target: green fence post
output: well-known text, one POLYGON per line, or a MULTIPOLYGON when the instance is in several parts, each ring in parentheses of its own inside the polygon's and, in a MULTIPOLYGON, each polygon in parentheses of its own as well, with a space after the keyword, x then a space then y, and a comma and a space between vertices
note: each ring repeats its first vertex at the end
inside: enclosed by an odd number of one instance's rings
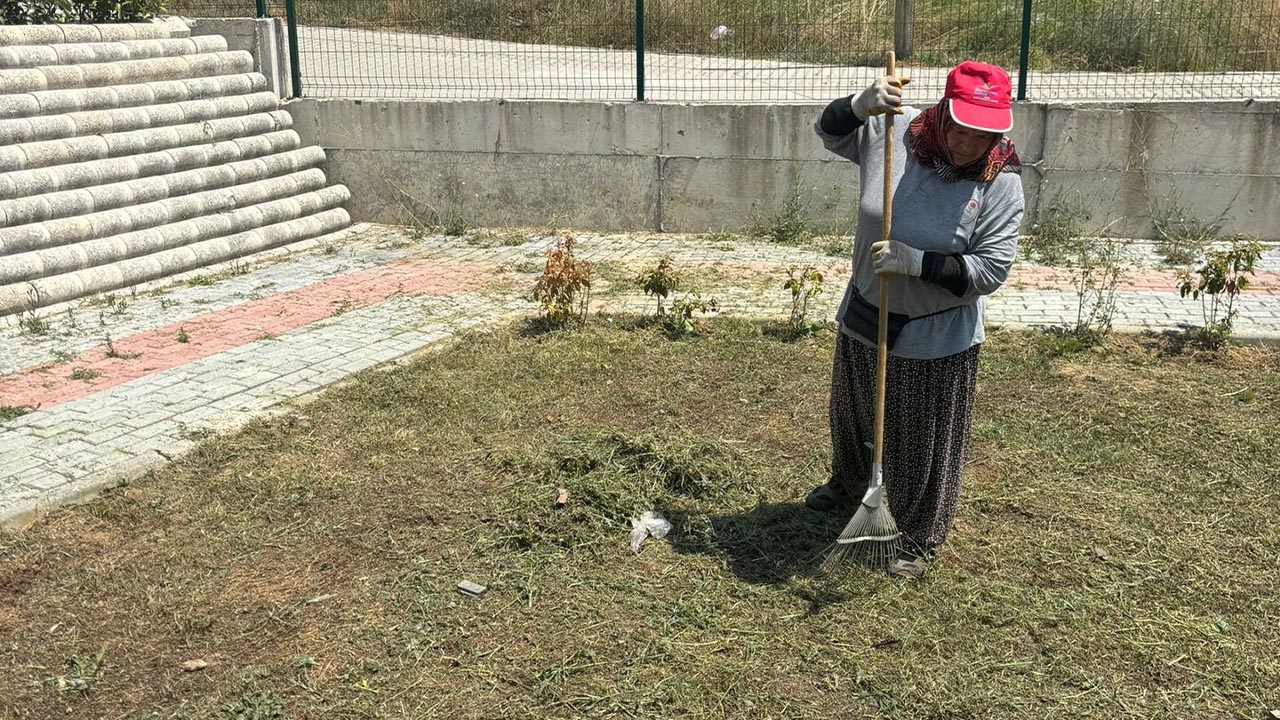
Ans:
POLYGON ((291 69, 292 98, 302 98, 302 84, 298 49, 299 39, 297 28, 296 9, 296 0, 286 0, 286 15, 289 39, 289 53, 291 69))
POLYGON ((645 81, 644 58, 645 37, 644 28, 644 0, 635 0, 635 9, 636 17, 635 22, 636 44, 636 100, 640 102, 645 101, 645 81))
POLYGON ((1032 5, 1032 0, 1023 0, 1020 55, 1019 60, 1017 101, 1025 101, 1027 97, 1027 83, 1032 5))
POLYGON ((267 11, 266 0, 256 0, 256 18, 263 18, 267 17, 267 11))

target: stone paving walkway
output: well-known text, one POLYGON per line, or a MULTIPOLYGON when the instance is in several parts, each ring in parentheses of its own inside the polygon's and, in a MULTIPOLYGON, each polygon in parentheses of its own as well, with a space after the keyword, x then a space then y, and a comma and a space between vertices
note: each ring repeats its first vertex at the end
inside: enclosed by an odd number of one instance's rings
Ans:
MULTIPOLYGON (((553 237, 501 232, 464 238, 416 237, 400 228, 363 225, 249 262, 208 269, 125 292, 0 323, 0 521, 20 525, 41 510, 134 477, 184 452, 206 434, 235 429, 256 415, 286 408, 348 375, 401 358, 467 330, 488 328, 537 312, 529 293, 553 237)), ((579 236, 579 255, 598 263, 593 312, 649 312, 653 303, 636 290, 632 278, 667 252, 707 297, 716 297, 722 314, 783 318, 791 299, 782 286, 788 266, 813 264, 826 275, 826 291, 813 300, 810 318, 832 318, 849 269, 848 261, 813 250, 692 236, 579 236)), ((1075 319, 1076 297, 1062 271, 1020 263, 1006 287, 990 299, 988 322, 1012 328, 1067 324, 1075 319)), ((1199 304, 1174 293, 1171 273, 1148 267, 1130 272, 1120 291, 1116 327, 1129 331, 1174 329, 1200 321, 1199 304)), ((1246 339, 1280 342, 1280 248, 1269 248, 1249 293, 1238 300, 1237 335, 1246 339)), ((1133 256, 1151 266, 1150 247, 1133 245, 1133 256)))

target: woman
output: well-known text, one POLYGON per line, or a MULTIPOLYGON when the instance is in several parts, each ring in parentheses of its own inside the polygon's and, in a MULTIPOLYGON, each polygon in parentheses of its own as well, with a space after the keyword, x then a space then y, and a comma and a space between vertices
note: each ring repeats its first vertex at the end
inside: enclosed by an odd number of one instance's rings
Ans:
POLYGON ((877 309, 880 275, 890 274, 890 331, 883 468, 890 508, 903 534, 906 549, 889 567, 890 574, 905 578, 921 578, 935 549, 943 543, 954 519, 967 451, 979 351, 984 338, 983 299, 1002 285, 1013 261, 1024 205, 1017 154, 1004 133, 1012 128, 1010 81, 1003 68, 967 61, 949 72, 943 100, 925 111, 900 106, 905 78, 882 77, 860 94, 835 100, 826 107, 815 127, 826 148, 859 164, 861 195, 854 251, 854 269, 839 312, 840 331, 835 352, 830 402, 833 453, 831 479, 810 493, 805 503, 814 510, 849 511, 866 491, 870 466, 876 367, 877 309), (892 221, 890 241, 882 242, 885 112, 903 116, 894 129, 892 221))

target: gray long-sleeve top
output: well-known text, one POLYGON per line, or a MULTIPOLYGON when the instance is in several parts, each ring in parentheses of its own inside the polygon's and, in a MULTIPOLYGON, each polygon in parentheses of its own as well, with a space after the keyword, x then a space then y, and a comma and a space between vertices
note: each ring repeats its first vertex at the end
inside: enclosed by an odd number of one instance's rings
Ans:
MULTIPOLYGON (((1002 173, 990 182, 965 181, 945 182, 930 168, 922 166, 907 152, 904 134, 909 122, 921 112, 917 108, 903 107, 904 114, 895 118, 893 166, 894 189, 891 239, 928 252, 927 267, 942 257, 952 257, 962 263, 962 287, 948 287, 922 278, 894 276, 889 288, 889 309, 916 319, 906 324, 890 354, 907 358, 934 359, 965 351, 984 340, 983 315, 985 297, 1003 285, 1016 254, 1018 232, 1025 206, 1019 174, 1002 173)), ((870 245, 880 240, 883 211, 884 144, 885 116, 875 116, 862 124, 850 115, 833 120, 830 110, 814 126, 827 149, 859 165, 860 195, 851 277, 837 317, 842 319, 854 288, 868 303, 878 303, 880 278, 871 270, 870 245), (845 135, 824 131, 824 118, 828 130, 853 129, 845 135)), ((875 338, 864 338, 841 324, 842 332, 874 346, 875 338)))

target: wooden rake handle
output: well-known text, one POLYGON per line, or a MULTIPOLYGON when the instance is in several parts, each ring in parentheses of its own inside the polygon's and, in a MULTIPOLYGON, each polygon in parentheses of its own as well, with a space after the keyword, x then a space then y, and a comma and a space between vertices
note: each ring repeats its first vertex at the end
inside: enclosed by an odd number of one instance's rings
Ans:
MULTIPOLYGON (((879 275, 877 385, 874 424, 873 462, 878 466, 882 463, 884 439, 886 382, 887 374, 888 294, 891 274, 879 275)), ((885 116, 883 199, 883 215, 881 241, 888 241, 890 237, 892 211, 894 114, 888 112, 885 116)), ((886 75, 896 77, 896 58, 893 50, 886 54, 886 75)))

